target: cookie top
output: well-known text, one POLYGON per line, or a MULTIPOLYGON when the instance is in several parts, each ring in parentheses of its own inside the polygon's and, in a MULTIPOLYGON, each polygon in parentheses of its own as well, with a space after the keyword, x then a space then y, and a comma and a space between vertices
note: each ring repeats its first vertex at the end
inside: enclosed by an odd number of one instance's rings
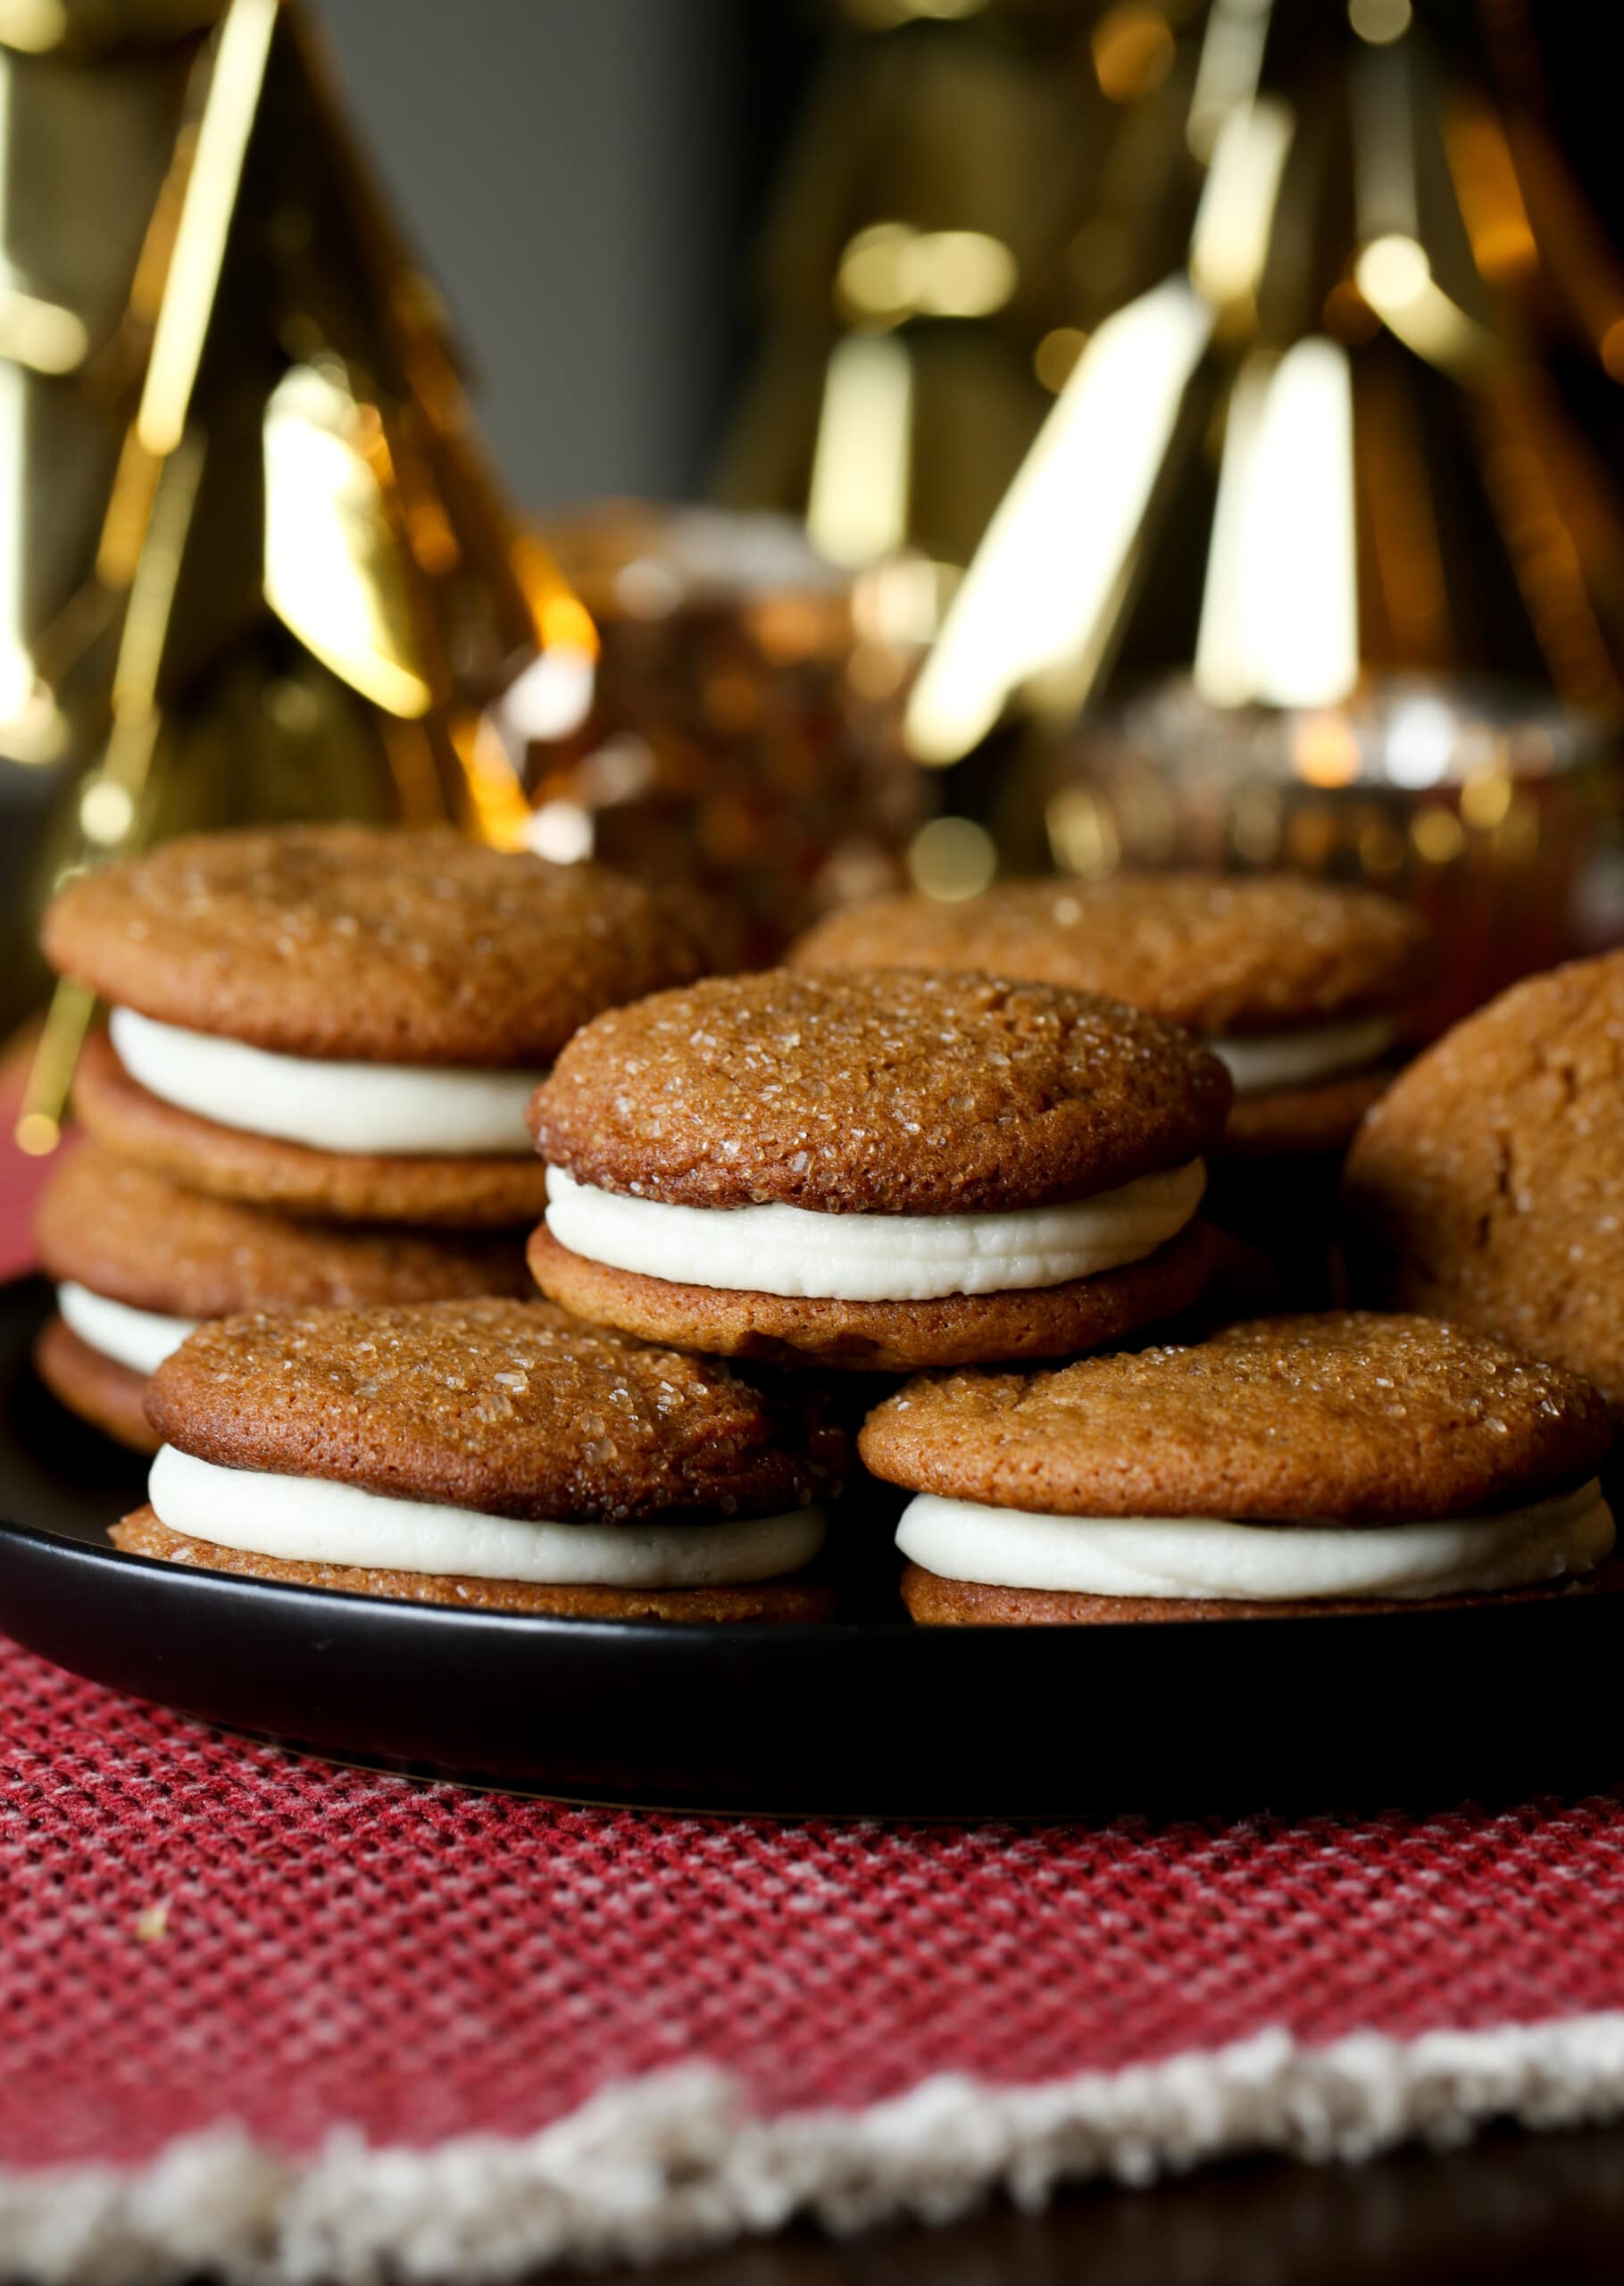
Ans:
POLYGON ((1406 909, 1376 892, 1279 875, 1237 878, 1193 873, 1119 875, 1095 883, 1061 879, 1006 882, 969 900, 945 902, 917 895, 888 897, 828 915, 790 950, 789 964, 801 970, 856 965, 983 972, 1107 995, 1201 1031, 1220 1034, 1267 1031, 1397 1008, 1412 995, 1421 976, 1426 939, 1422 924, 1406 909))
POLYGON ((826 1212, 935 1214, 1011 1209, 1087 1196, 1198 1157, 1220 1134, 1231 1096, 1228 1073, 1184 1032, 1104 999, 1039 984, 1009 984, 981 977, 862 970, 800 975, 783 970, 703 982, 602 1016, 576 1037, 531 1103, 531 1123, 544 1156, 587 1185, 700 1207, 778 1202, 826 1212))
POLYGON ((974 1370, 915 1380, 870 1414, 859 1439, 862 1456, 875 1474, 918 1490, 1037 1513, 1095 1516, 1197 1516, 1378 1523, 1468 1515, 1523 1505, 1591 1476, 1612 1439, 1605 1404, 1587 1383, 1462 1329, 1419 1317, 1341 1312, 1251 1321, 1200 1344, 1098 1356, 1031 1374, 974 1370))
POLYGON ((232 1317, 200 1328, 159 1369, 148 1389, 148 1417, 165 1439, 188 1454, 227 1467, 348 1482, 387 1495, 541 1521, 639 1521, 681 1513, 747 1516, 787 1512, 834 1490, 845 1458, 844 1438, 825 1423, 815 1392, 755 1382, 720 1363, 655 1347, 580 1323, 550 1304, 491 1300, 232 1317))
POLYGON ((1345 1178, 1351 1263, 1378 1289, 1405 1303, 1481 1327, 1585 1374, 1624 1407, 1624 953, 1569 965, 1524 981, 1459 1025, 1417 1060, 1367 1115, 1349 1157, 1345 1178))
POLYGON ((362 1229, 296 1220, 269 1209, 182 1189, 159 1173, 90 1143, 73 1149, 54 1173, 37 1209, 35 1233, 42 1266, 54 1279, 71 1281, 132 1307, 186 1317, 215 1317, 251 1309, 329 1306, 495 1295, 523 1296, 530 1288, 516 1238, 487 1239, 392 1228, 362 1229))
POLYGON ((497 852, 445 827, 419 832, 328 823, 177 838, 147 855, 78 877, 58 894, 46 914, 42 944, 52 966, 150 1018, 297 1055, 422 1064, 523 1065, 546 1063, 580 1024, 602 1009, 697 974, 704 964, 689 927, 649 889, 595 866, 554 866, 534 855, 497 852))

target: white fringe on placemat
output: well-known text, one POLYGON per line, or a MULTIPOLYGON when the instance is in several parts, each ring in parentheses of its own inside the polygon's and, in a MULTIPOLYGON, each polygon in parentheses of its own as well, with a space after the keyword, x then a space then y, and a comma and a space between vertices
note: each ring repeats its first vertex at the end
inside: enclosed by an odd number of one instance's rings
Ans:
POLYGON ((731 2075, 698 2065, 614 2086, 529 2140, 469 2135, 422 2150, 371 2148, 337 2133, 313 2158, 291 2162, 228 2130, 182 2140, 140 2169, 83 2166, 0 2174, 0 2278, 40 2286, 164 2286, 203 2274, 238 2286, 376 2286, 383 2280, 506 2281, 555 2262, 643 2261, 704 2250, 807 2217, 839 2233, 903 2217, 950 2221, 998 2190, 1035 2209, 1062 2185, 1104 2180, 1139 2184, 1219 2158, 1271 2152, 1309 2161, 1360 2161, 1409 2140, 1455 2145, 1493 2121, 1567 2129, 1624 2116, 1624 2012, 1470 2032, 1437 2032, 1405 2042, 1371 2032, 1310 2048, 1278 2031, 1152 2065, 1004 2089, 945 2074, 870 2108, 754 2118, 731 2075))

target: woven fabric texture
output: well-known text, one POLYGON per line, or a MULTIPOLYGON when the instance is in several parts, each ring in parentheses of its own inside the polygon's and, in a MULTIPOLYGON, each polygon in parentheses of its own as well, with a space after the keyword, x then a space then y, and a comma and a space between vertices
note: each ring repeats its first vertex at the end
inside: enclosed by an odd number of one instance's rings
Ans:
POLYGON ((137 1706, 0 1648, 0 2172, 62 2162, 147 2160, 175 2136, 231 2122, 277 2150, 309 2152, 337 2124, 378 2142, 424 2146, 473 2131, 528 2135, 612 2084, 696 2060, 728 2069, 760 2115, 889 2098, 944 2071, 1012 2088, 1219 2048, 1270 2027, 1315 2047, 1367 2029, 1403 2038, 1624 2008, 1624 1798, 1532 1803, 1509 1813, 1038 1829, 797 1825, 575 1810, 307 1764, 137 1706))

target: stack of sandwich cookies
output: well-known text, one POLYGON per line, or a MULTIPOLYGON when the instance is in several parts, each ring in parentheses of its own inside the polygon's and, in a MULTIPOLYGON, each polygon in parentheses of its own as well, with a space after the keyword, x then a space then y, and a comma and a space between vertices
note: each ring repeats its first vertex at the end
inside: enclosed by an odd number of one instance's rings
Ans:
POLYGON ((1223 1067, 1179 1030, 1091 995, 972 976, 781 972, 704 982, 603 1015, 578 1034, 534 1100, 531 1122, 550 1170, 547 1221, 531 1240, 530 1264, 541 1289, 578 1314, 644 1337, 725 1355, 877 1371, 1071 1352, 1112 1341, 1190 1304, 1208 1274, 1208 1235, 1198 1221, 1205 1153, 1221 1132, 1231 1093, 1223 1067))
POLYGON ((87 1143, 68 1155, 42 1197, 35 1225, 41 1266, 57 1283, 57 1312, 41 1333, 35 1357, 41 1377, 61 1402, 121 1441, 150 1452, 158 1443, 143 1410, 148 1378, 200 1322, 246 1311, 523 1295, 531 1290, 519 1236, 299 1222, 270 1209, 184 1189, 148 1169, 87 1143))
POLYGON ((913 1381, 869 1415, 859 1447, 870 1471, 916 1493, 899 1526, 906 1607, 920 1623, 1094 1623, 1383 1610, 1618 1589, 1624 1581, 1596 1472, 1612 1438, 1606 1405, 1588 1384, 1465 1330, 1419 1318, 1337 1313, 1253 1322, 1198 1345, 1089 1359, 1029 1375, 965 1372, 913 1381))
POLYGON ((415 835, 346 825, 283 828, 176 839, 146 857, 73 880, 46 914, 44 947, 56 969, 91 986, 112 1006, 108 1029, 88 1042, 77 1078, 76 1110, 108 1147, 192 1188, 329 1218, 494 1228, 528 1222, 542 1211, 545 1187, 524 1133, 523 1107, 547 1065, 578 1026, 602 1009, 694 975, 704 964, 688 928, 646 889, 595 867, 560 867, 480 847, 446 829, 415 835))
POLYGON ((149 1417, 165 1440, 153 1465, 149 1505, 113 1527, 113 1541, 127 1553, 298 1585, 464 1607, 575 1617, 721 1622, 802 1620, 827 1615, 829 1591, 804 1576, 824 1539, 821 1501, 837 1489, 846 1449, 803 1383, 776 1393, 717 1363, 645 1347, 577 1323, 546 1305, 494 1301, 235 1318, 200 1329, 156 1372, 148 1397, 149 1417))
POLYGON ((1347 1159, 1345 1194, 1348 1262, 1370 1298, 1468 1322, 1588 1377, 1622 1415, 1624 1409, 1624 954, 1615 953, 1527 980, 1457 1026, 1415 1063, 1365 1121, 1347 1159))
POLYGON ((1120 875, 1100 882, 1009 882, 962 903, 899 896, 834 914, 810 932, 789 955, 797 969, 861 966, 982 972, 1107 995, 1195 1030, 1231 1072, 1236 1098, 1224 1140, 1226 1153, 1270 1156, 1339 1149, 1390 1075, 1390 1062, 1423 973, 1425 937, 1419 921, 1394 902, 1370 892, 1283 876, 1120 875))

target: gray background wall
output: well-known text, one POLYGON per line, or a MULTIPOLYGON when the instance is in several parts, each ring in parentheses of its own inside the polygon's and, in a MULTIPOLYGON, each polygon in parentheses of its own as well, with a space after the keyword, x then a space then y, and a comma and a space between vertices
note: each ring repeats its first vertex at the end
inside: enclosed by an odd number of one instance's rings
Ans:
MULTIPOLYGON (((720 0, 318 0, 342 66, 348 97, 419 246, 454 311, 478 371, 484 430, 518 497, 529 506, 610 489, 672 494, 694 488, 703 474, 726 380, 737 313, 735 155, 741 141, 738 13, 720 0)), ((749 0, 770 14, 784 0, 749 0)))

